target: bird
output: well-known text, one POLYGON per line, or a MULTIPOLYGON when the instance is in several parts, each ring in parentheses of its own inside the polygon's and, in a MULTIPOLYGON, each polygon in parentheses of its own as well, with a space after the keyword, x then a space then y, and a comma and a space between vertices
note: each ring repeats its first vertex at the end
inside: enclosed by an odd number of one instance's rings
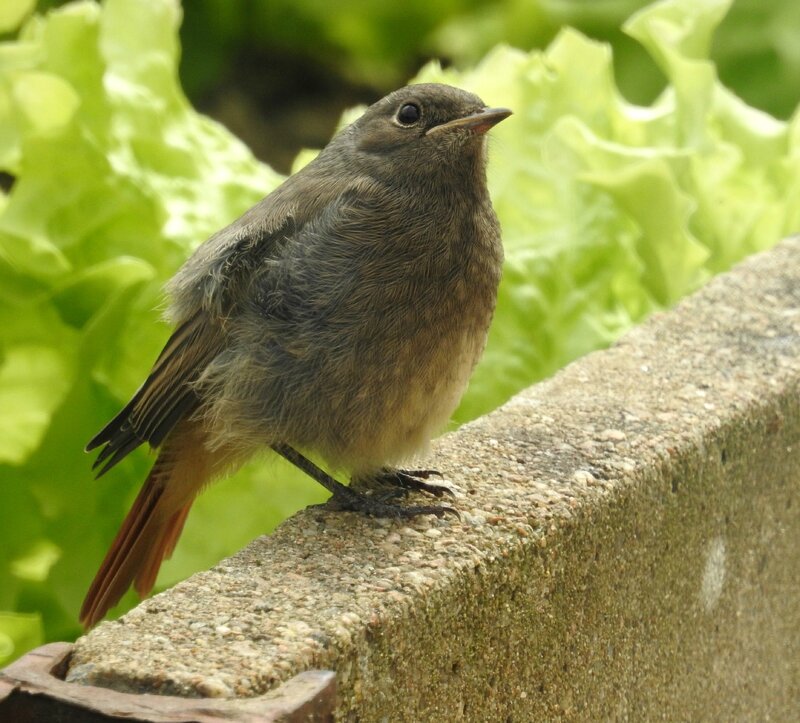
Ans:
POLYGON ((450 418, 483 351, 495 306, 503 259, 500 227, 486 187, 487 131, 513 113, 507 108, 488 107, 476 94, 443 84, 421 83, 400 88, 368 107, 362 116, 337 134, 317 157, 237 219, 198 246, 165 287, 170 300, 165 317, 175 328, 145 380, 130 400, 87 444, 86 451, 101 448, 93 467, 100 477, 143 443, 158 451, 153 466, 88 590, 78 617, 86 629, 100 621, 132 585, 141 598, 150 593, 163 560, 172 554, 196 495, 209 483, 234 471, 257 451, 270 447, 332 492, 328 507, 375 516, 402 518, 455 511, 446 505, 403 505, 397 500, 413 489, 439 496, 450 489, 427 481, 436 470, 405 470, 395 466, 421 453, 450 418), (338 473, 350 474, 350 487, 335 479, 338 473), (374 495, 373 485, 394 491, 374 495))

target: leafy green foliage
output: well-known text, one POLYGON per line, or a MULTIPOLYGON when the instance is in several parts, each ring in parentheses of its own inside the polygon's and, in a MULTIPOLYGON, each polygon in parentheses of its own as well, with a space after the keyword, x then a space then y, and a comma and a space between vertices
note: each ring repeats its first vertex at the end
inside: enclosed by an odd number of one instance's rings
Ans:
POLYGON ((0 613, 0 667, 4 666, 22 653, 40 644, 43 638, 42 623, 40 614, 8 613, 0 613))
MULTIPOLYGON (((639 103, 649 103, 664 87, 665 77, 658 72, 648 51, 624 30, 624 22, 632 14, 648 5, 647 0, 495 0, 471 4, 471 8, 443 19, 428 38, 428 46, 436 55, 451 58, 464 68, 473 65, 498 43, 506 43, 519 48, 545 47, 565 26, 574 27, 592 38, 613 44, 616 80, 625 97, 639 103)), ((798 100, 800 84, 800 59, 794 39, 800 34, 800 5, 794 0, 735 0, 720 23, 714 22, 714 39, 705 57, 712 57, 724 83, 752 105, 781 117, 791 115, 798 100)))
MULTIPOLYGON (((170 330, 158 321, 162 284, 200 241, 244 211, 281 181, 220 126, 192 111, 176 77, 178 8, 176 0, 108 0, 102 7, 82 0, 26 22, 16 40, 0 45, 0 169, 16 178, 9 193, 0 195, 0 610, 16 611, 0 615, 0 656, 13 657, 41 640, 74 637, 80 599, 149 467, 148 453, 140 449, 111 474, 93 483, 82 445, 131 394, 148 370, 170 330)), ((487 351, 457 417, 462 421, 497 405, 518 390, 579 355, 608 343, 650 311, 668 306, 716 272, 800 227, 800 122, 782 123, 745 105, 721 85, 708 56, 714 30, 723 17, 729 2, 670 0, 640 12, 625 26, 667 77, 668 89, 649 107, 627 104, 616 87, 610 48, 564 29, 546 51, 526 53, 499 46, 471 70, 460 72, 428 65, 418 79, 445 81, 477 91, 488 103, 512 107, 516 114, 493 131, 490 185, 503 228, 508 262, 487 351)), ((198 500, 174 559, 163 568, 161 586, 227 555, 296 509, 322 497, 322 491, 278 462, 253 463, 232 479, 213 487, 198 500)), ((31 3, 15 2, 17 19, 31 3)))
MULTIPOLYGON (((497 44, 505 43, 524 50, 546 47, 564 26, 574 27, 591 38, 612 43, 617 83, 627 99, 648 104, 664 87, 665 79, 643 47, 621 29, 625 19, 648 4, 648 0, 407 0, 403 2, 376 2, 372 0, 340 0, 334 3, 317 0, 238 0, 194 0, 186 5, 182 76, 192 98, 220 82, 220 77, 235 71, 228 65, 231 57, 248 58, 263 51, 295 58, 297 63, 312 62, 358 84, 382 88, 401 85, 424 57, 445 57, 461 68, 471 68, 497 44)), ((800 34, 800 5, 794 0, 737 0, 716 30, 711 52, 723 81, 751 104, 784 119, 794 110, 800 87, 800 59, 796 39, 800 34)))
MULTIPOLYGON (((159 322, 160 286, 201 240, 240 214, 282 180, 259 162, 223 128, 194 112, 185 100, 176 78, 178 7, 174 2, 139 3, 135 0, 111 0, 102 7, 90 2, 77 2, 26 23, 17 39, 0 47, 0 168, 16 178, 10 193, 0 196, 0 537, 0 607, 42 615, 46 639, 71 638, 78 632, 75 616, 81 597, 149 466, 147 451, 138 450, 131 462, 95 484, 82 446, 139 384, 170 331, 159 322)), ((263 487, 254 490, 252 466, 231 483, 201 499, 186 532, 187 542, 161 578, 168 583, 226 554, 268 529, 293 510, 322 496, 313 483, 295 479, 290 500, 263 487), (242 519, 257 497, 264 497, 259 514, 242 519), (226 495, 246 503, 220 513, 226 495)), ((43 628, 15 616, 0 619, 0 631, 22 651, 43 628)))
POLYGON ((570 29, 562 30, 546 51, 525 53, 500 45, 473 69, 462 73, 428 65, 417 80, 448 82, 477 92, 487 103, 514 107, 516 115, 493 130, 489 187, 503 226, 506 263, 498 308, 486 352, 456 418, 461 422, 491 409, 501 400, 584 353, 607 344, 650 311, 671 305, 714 273, 726 269, 749 253, 768 248, 784 235, 800 230, 800 114, 787 124, 747 106, 720 83, 709 56, 714 30, 724 17, 730 0, 671 0, 640 11, 625 24, 625 31, 642 44, 668 80, 667 90, 649 107, 636 106, 625 101, 615 85, 611 49, 570 29))

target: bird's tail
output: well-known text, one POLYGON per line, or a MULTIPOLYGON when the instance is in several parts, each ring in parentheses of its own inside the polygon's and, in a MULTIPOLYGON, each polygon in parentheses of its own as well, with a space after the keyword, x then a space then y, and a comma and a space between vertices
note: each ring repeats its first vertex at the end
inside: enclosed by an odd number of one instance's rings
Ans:
POLYGON ((171 556, 195 498, 202 488, 221 472, 227 455, 219 451, 211 452, 204 446, 202 434, 194 423, 183 422, 170 434, 158 456, 144 484, 105 557, 88 591, 80 612, 80 622, 88 629, 104 617, 108 610, 114 606, 132 584, 141 597, 146 596, 153 587, 162 562, 171 556))

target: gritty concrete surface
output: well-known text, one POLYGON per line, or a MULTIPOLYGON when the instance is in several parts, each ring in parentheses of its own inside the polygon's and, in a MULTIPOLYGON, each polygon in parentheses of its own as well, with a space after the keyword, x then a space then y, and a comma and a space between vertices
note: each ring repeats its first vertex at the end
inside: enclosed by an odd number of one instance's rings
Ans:
POLYGON ((310 720, 330 720, 336 701, 335 672, 312 670, 303 672, 263 695, 244 698, 204 698, 141 693, 132 694, 101 687, 71 683, 62 679, 73 650, 72 644, 59 642, 38 647, 0 671, 0 723, 107 723, 124 720, 140 723, 257 723, 306 723, 310 720))
POLYGON ((332 668, 338 673, 338 718, 358 721, 684 720, 795 720, 800 701, 800 240, 792 239, 715 280, 672 312, 654 317, 610 349, 586 357, 487 416, 438 441, 430 459, 455 489, 462 519, 374 520, 351 514, 308 509, 215 567, 140 605, 118 622, 105 623, 77 642, 68 679, 120 689, 197 696, 254 696, 309 668, 332 668))

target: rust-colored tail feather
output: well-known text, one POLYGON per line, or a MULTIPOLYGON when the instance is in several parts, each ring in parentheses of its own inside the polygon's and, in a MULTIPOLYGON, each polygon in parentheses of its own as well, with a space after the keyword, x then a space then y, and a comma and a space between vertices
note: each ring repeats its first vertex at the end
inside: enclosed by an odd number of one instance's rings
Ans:
POLYGON ((140 597, 146 596, 154 585, 161 563, 172 554, 196 495, 211 479, 221 455, 208 452, 202 443, 202 439, 190 423, 182 423, 170 436, 152 468, 142 488, 105 557, 88 591, 80 613, 80 620, 86 629, 92 627, 117 603, 132 583, 140 597))
POLYGON ((141 569, 134 582, 134 588, 140 597, 145 597, 152 589, 155 583, 162 560, 170 559, 177 543, 192 505, 193 500, 173 514, 165 526, 158 545, 149 556, 146 564, 141 569))

